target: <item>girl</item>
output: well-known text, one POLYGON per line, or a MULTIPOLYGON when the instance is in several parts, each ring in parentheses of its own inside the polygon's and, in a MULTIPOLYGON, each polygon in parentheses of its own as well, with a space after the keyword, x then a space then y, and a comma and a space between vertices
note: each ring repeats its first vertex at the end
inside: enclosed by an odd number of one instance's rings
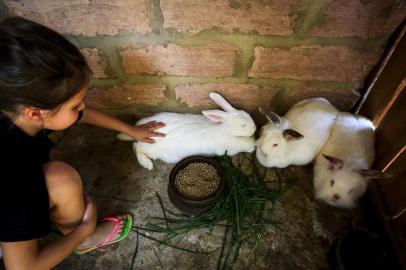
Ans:
POLYGON ((84 123, 92 124, 126 133, 138 140, 153 143, 152 137, 161 137, 165 135, 153 131, 164 126, 163 123, 151 122, 141 126, 133 127, 117 119, 87 107, 84 102, 91 75, 90 70, 79 50, 62 36, 49 28, 22 18, 15 17, 5 19, 0 22, 0 200, 0 245, 7 269, 50 269, 56 265, 73 251, 80 254, 111 243, 119 241, 126 237, 132 225, 131 214, 104 218, 97 225, 96 208, 91 196, 83 194, 81 178, 74 168, 63 162, 49 160, 49 153, 53 144, 46 135, 49 131, 66 129, 79 120, 84 123), (49 233, 51 221, 65 236, 55 241, 39 246, 38 239, 49 233))

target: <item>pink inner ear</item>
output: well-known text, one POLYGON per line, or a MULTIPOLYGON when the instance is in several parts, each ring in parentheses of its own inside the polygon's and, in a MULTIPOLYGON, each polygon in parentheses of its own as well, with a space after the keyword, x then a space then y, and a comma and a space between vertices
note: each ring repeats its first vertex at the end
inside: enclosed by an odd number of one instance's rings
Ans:
POLYGON ((328 167, 328 169, 332 171, 336 171, 342 169, 342 166, 340 164, 336 164, 331 162, 329 162, 328 167))
POLYGON ((214 121, 222 121, 223 119, 224 118, 216 114, 206 114, 207 117, 214 121))

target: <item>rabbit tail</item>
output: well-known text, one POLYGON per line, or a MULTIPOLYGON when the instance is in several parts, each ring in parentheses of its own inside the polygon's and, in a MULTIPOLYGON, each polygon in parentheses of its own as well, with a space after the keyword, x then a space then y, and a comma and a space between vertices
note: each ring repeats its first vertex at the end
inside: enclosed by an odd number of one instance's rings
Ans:
POLYGON ((132 141, 136 140, 132 137, 124 133, 121 133, 116 136, 117 138, 118 139, 124 141, 132 141))

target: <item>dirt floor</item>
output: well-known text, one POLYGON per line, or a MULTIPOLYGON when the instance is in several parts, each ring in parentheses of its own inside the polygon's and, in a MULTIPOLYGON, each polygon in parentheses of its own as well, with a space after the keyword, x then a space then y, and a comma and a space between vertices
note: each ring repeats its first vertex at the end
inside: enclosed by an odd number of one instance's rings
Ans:
MULTIPOLYGON (((166 164, 160 161, 154 162, 154 170, 149 171, 141 167, 137 162, 131 146, 131 142, 118 141, 115 137, 116 133, 111 131, 86 125, 78 124, 61 134, 52 155, 52 160, 62 160, 74 166, 81 174, 86 192, 90 193, 97 202, 100 217, 129 211, 134 217, 136 225, 144 225, 150 216, 162 216, 162 212, 155 194, 159 193, 167 207, 174 209, 167 196, 167 186, 169 174, 173 164, 166 164)), ((262 254, 252 252, 250 245, 242 245, 239 260, 232 265, 232 269, 274 269, 278 270, 297 269, 329 269, 328 256, 331 245, 338 236, 351 227, 362 222, 363 216, 359 210, 348 210, 336 209, 314 200, 312 192, 312 166, 302 167, 293 166, 279 171, 287 190, 277 205, 274 218, 278 223, 278 228, 271 226, 263 239, 265 250, 262 254)), ((202 257, 202 255, 189 253, 156 243, 140 236, 138 252, 133 269, 216 269, 219 252, 215 252, 210 256, 202 257)), ((55 268, 61 270, 86 270, 114 270, 129 269, 136 245, 136 233, 132 232, 130 236, 123 241, 84 255, 71 255, 55 268)), ((201 230, 191 233, 176 243, 179 246, 201 251, 212 251, 221 247, 224 228, 210 230, 201 230)), ((150 236, 159 237, 151 232, 150 236)), ((52 234, 49 238, 58 237, 52 234)))
MULTIPOLYGON (((74 166, 81 174, 86 191, 91 193, 97 202, 100 216, 129 211, 135 218, 136 225, 144 225, 149 216, 163 216, 155 193, 159 192, 166 206, 173 208, 167 197, 167 182, 172 165, 154 161, 155 170, 149 171, 141 167, 137 162, 130 143, 116 140, 115 132, 85 125, 77 125, 65 132, 55 148, 52 156, 53 160, 63 160, 74 166)), ((293 166, 280 171, 287 189, 278 205, 274 218, 279 222, 279 228, 271 227, 264 238, 265 254, 254 254, 248 245, 242 247, 239 261, 232 266, 233 269, 329 269, 328 260, 328 251, 335 238, 359 221, 360 214, 356 211, 336 209, 314 200, 312 193, 311 167, 299 167, 293 166)), ((158 246, 152 241, 140 236, 138 252, 133 269, 216 269, 218 254, 201 259, 201 255, 190 254, 164 245, 158 246)), ((121 242, 85 255, 71 255, 55 269, 67 269, 129 269, 136 245, 136 233, 132 233, 128 238, 121 242)), ((207 251, 220 247, 224 229, 196 231, 178 242, 179 246, 207 251)))

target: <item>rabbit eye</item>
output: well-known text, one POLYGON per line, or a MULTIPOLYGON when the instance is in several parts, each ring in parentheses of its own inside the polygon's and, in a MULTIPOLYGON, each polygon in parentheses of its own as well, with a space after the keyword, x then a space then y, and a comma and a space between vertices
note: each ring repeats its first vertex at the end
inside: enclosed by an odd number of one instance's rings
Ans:
POLYGON ((332 181, 330 182, 331 186, 334 186, 335 181, 334 180, 330 180, 332 181))
POLYGON ((274 147, 278 146, 278 144, 273 144, 273 148, 274 147))

